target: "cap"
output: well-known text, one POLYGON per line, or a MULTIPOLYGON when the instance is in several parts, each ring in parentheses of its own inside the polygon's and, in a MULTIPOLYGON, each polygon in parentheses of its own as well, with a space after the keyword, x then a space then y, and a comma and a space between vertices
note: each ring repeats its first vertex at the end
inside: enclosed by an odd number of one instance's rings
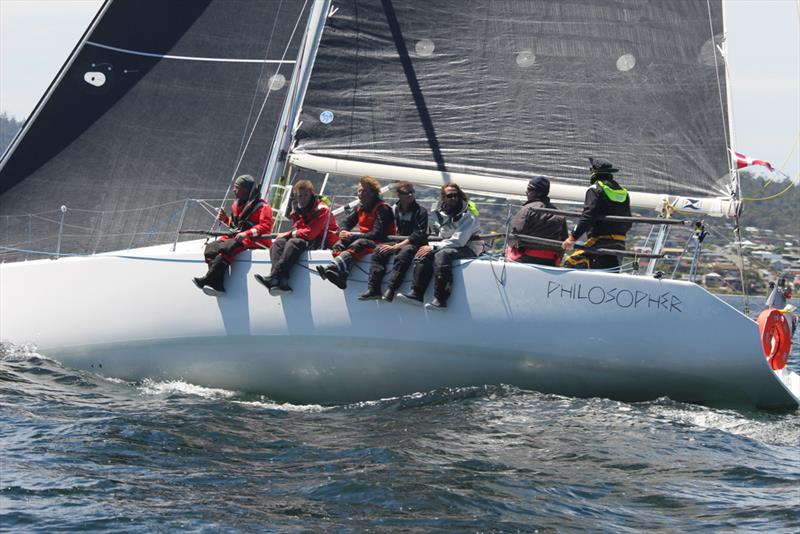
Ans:
POLYGON ((618 172, 618 169, 615 168, 612 163, 606 160, 599 158, 593 158, 589 158, 590 164, 590 169, 592 173, 601 174, 610 174, 618 172))

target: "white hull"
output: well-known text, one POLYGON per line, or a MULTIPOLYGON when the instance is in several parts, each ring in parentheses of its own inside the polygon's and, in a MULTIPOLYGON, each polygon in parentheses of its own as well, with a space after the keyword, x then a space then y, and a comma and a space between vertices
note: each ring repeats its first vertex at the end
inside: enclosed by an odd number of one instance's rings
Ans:
POLYGON ((330 261, 329 251, 317 251, 295 268, 291 281, 294 294, 274 298, 252 278, 253 273, 269 274, 268 252, 241 255, 226 280, 227 296, 212 298, 195 288, 189 279, 204 272, 200 242, 182 243, 175 252, 166 246, 96 256, 0 265, 0 340, 17 344, 34 344, 39 352, 70 366, 124 379, 181 379, 200 385, 266 394, 276 399, 300 402, 335 403, 381 398, 441 387, 505 383, 523 388, 571 396, 600 396, 630 401, 667 397, 682 401, 773 407, 798 406, 797 374, 771 371, 762 353, 755 322, 693 283, 511 264, 489 260, 472 261, 456 269, 454 294, 445 313, 397 303, 356 300, 365 288, 367 262, 356 267, 345 293, 319 278, 312 267, 330 261))

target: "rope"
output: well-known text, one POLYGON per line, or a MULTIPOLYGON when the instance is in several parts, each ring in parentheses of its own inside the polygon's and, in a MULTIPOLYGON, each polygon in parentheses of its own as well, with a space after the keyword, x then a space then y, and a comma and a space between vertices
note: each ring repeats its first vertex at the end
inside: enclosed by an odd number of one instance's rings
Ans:
POLYGON ((794 183, 790 181, 789 185, 784 189, 778 193, 767 197, 755 198, 744 198, 740 199, 744 202, 761 201, 771 200, 779 197, 789 191, 794 185, 794 183))
MULTIPOLYGON (((238 173, 245 154, 246 154, 262 115, 271 92, 268 88, 264 99, 245 143, 244 148, 235 166, 233 175, 231 177, 223 199, 220 208, 224 206, 229 196, 237 173, 238 173)), ((306 0, 296 21, 281 57, 281 61, 285 60, 289 48, 306 8, 308 2, 306 0)), ((209 231, 213 231, 219 221, 215 218, 209 231)), ((270 146, 274 143, 275 137, 279 128, 275 128, 270 146)), ((280 63, 274 72, 273 76, 277 74, 280 70, 280 63)), ((287 98, 289 97, 287 92, 287 98)))

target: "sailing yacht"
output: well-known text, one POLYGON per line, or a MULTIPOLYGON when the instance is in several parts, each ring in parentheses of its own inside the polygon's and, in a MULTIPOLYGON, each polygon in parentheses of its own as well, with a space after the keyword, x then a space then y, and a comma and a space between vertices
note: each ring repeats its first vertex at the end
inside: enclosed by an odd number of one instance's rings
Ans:
POLYGON ((282 212, 292 180, 309 177, 324 188, 366 173, 386 182, 402 179, 433 188, 453 180, 472 193, 521 200, 530 174, 549 176, 553 201, 582 202, 588 184, 587 156, 599 156, 613 161, 634 205, 662 216, 660 247, 671 217, 737 217, 738 187, 728 154, 730 135, 725 71, 723 9, 721 0, 570 0, 392 2, 388 0, 207 0, 185 3, 150 0, 107 0, 0 163, 0 254, 0 340, 28 346, 67 365, 127 380, 176 379, 298 402, 337 403, 382 398, 438 388, 503 383, 553 394, 638 401, 664 397, 691 402, 794 409, 800 404, 800 377, 787 369, 773 370, 766 360, 756 322, 694 283, 655 276, 654 263, 640 276, 515 264, 491 255, 459 262, 446 314, 381 301, 359 302, 359 276, 344 292, 319 278, 314 267, 330 262, 329 250, 310 250, 292 274, 293 294, 271 298, 252 276, 269 272, 269 251, 244 252, 230 269, 225 297, 209 298, 190 283, 203 269, 203 240, 188 239, 187 228, 214 231, 214 211, 228 199, 232 177, 245 172, 260 176, 262 193, 282 212))

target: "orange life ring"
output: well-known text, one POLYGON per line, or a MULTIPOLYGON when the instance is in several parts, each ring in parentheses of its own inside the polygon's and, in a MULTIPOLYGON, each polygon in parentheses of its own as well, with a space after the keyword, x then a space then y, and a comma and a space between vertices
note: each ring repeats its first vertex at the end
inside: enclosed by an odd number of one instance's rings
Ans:
POLYGON ((791 349, 791 330, 784 314, 773 308, 762 311, 757 320, 763 350, 768 362, 773 370, 779 370, 784 368, 787 363, 791 349))

